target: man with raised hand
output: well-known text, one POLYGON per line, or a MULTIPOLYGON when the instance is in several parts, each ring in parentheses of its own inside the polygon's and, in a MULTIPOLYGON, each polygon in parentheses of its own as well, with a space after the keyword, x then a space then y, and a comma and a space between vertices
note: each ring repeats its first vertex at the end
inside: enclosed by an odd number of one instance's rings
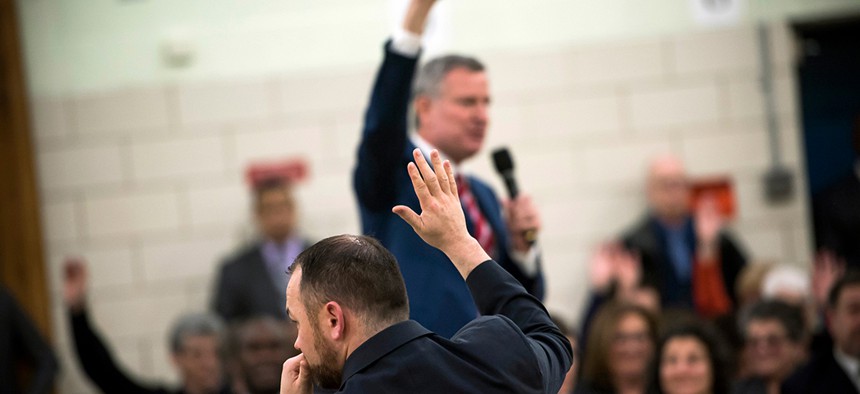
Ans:
MULTIPOLYGON (((456 166, 475 155, 482 147, 489 122, 488 110, 490 102, 488 80, 483 64, 471 57, 450 55, 431 60, 416 73, 423 32, 427 17, 436 0, 413 0, 409 6, 402 27, 385 46, 384 59, 375 81, 366 115, 354 176, 354 187, 360 210, 363 233, 377 239, 396 256, 408 290, 412 318, 441 335, 449 337, 477 315, 466 285, 461 281, 443 253, 426 244, 389 210, 393 205, 404 205, 416 210, 419 202, 412 190, 408 176, 401 170, 411 159, 411 151, 418 147, 426 157, 435 148, 456 166), (410 104, 415 109, 416 133, 408 133, 408 115, 410 104)), ((454 168, 466 217, 467 227, 487 253, 537 298, 543 298, 544 288, 537 248, 531 238, 540 228, 540 216, 530 197, 524 193, 503 206, 487 184, 454 168)))
POLYGON ((363 236, 339 235, 319 242, 297 257, 286 292, 288 314, 299 330, 295 347, 303 353, 284 362, 281 383, 281 394, 311 393, 313 384, 343 393, 557 393, 573 359, 570 343, 554 324, 541 303, 527 292, 514 278, 497 264, 468 232, 451 164, 442 161, 436 149, 431 152, 432 170, 420 150, 414 149, 414 163, 408 163, 408 174, 420 206, 420 214, 400 204, 392 209, 423 240, 446 255, 450 262, 426 261, 425 264, 450 264, 469 288, 474 303, 483 316, 474 319, 449 340, 408 319, 409 307, 404 283, 393 255, 374 239, 363 236))

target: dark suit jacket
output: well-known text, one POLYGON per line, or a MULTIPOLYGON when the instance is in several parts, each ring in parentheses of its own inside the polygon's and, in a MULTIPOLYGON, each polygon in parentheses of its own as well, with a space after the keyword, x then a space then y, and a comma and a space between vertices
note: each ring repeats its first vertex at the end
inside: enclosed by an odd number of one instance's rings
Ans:
POLYGON ((814 217, 817 247, 829 249, 845 259, 849 266, 855 269, 860 269, 860 178, 852 173, 814 197, 814 217))
MULTIPOLYGON (((376 238, 397 257, 407 288, 412 318, 438 334, 449 337, 478 315, 467 288, 454 267, 443 253, 422 241, 409 225, 390 211, 393 206, 403 204, 420 213, 420 206, 405 168, 412 159, 412 152, 415 147, 407 137, 407 114, 417 59, 399 55, 388 50, 386 45, 385 57, 374 85, 366 115, 363 133, 358 153, 358 162, 354 172, 354 188, 359 204, 363 233, 376 238)), ((540 270, 535 277, 526 276, 509 255, 510 244, 499 201, 489 186, 474 177, 469 177, 472 192, 481 210, 493 228, 497 249, 494 259, 517 279, 531 293, 540 299, 543 295, 543 279, 540 270)), ((472 228, 467 216, 467 225, 472 228)))
POLYGON ((827 352, 822 352, 813 356, 809 363, 799 369, 783 383, 781 391, 786 394, 827 393, 854 394, 860 394, 849 378, 845 371, 837 362, 832 351, 827 352))
MULTIPOLYGON (((260 315, 266 315, 281 319, 286 319, 285 305, 283 301, 285 294, 285 289, 276 289, 262 254, 260 243, 255 243, 243 249, 223 263, 217 277, 215 290, 212 301, 212 309, 226 321, 230 321, 260 315)), ((305 241, 305 249, 310 245, 305 241)))
MULTIPOLYGON (((693 308, 692 283, 681 283, 675 273, 675 269, 669 258, 665 236, 653 217, 648 216, 623 236, 622 242, 626 248, 639 254, 642 266, 642 284, 654 287, 660 293, 661 304, 665 307, 693 308)), ((723 277, 726 293, 737 306, 737 301, 734 289, 737 276, 746 263, 746 257, 736 242, 728 234, 724 233, 719 236, 719 250, 723 277)), ((695 235, 693 231, 693 224, 690 220, 686 226, 686 230, 690 251, 695 257, 695 235)))
POLYGON ((399 323, 383 330, 358 347, 347 359, 343 371, 343 380, 339 392, 350 393, 518 393, 557 393, 572 362, 572 350, 566 338, 552 322, 542 304, 528 293, 512 276, 492 261, 487 261, 475 268, 466 281, 476 304, 482 315, 465 326, 449 340, 428 330, 412 320, 399 323))

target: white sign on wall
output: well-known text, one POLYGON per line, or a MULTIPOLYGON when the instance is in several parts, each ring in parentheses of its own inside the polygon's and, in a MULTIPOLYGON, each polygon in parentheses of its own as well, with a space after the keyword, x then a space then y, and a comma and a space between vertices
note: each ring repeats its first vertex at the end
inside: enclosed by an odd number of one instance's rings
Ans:
POLYGON ((725 26, 739 24, 741 16, 746 0, 690 0, 694 18, 697 24, 708 26, 725 26))

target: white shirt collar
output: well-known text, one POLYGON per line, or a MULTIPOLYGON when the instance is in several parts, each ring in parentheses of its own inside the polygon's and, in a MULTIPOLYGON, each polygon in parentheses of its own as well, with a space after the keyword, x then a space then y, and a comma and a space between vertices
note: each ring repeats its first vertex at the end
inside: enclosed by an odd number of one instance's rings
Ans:
POLYGON ((846 373, 859 392, 860 390, 860 360, 848 355, 841 351, 838 347, 834 346, 833 354, 836 361, 846 373))

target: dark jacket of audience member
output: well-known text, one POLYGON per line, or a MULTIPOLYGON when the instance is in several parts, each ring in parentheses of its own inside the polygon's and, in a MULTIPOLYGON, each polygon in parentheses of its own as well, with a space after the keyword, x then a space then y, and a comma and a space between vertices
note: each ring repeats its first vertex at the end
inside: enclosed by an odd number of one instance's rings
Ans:
POLYGON ((58 363, 52 350, 43 338, 29 318, 21 308, 13 297, 4 287, 0 286, 0 393, 49 393, 58 369, 58 363), (32 378, 28 384, 22 386, 17 377, 17 361, 29 361, 34 367, 32 378))
POLYGON ((829 293, 827 309, 828 329, 834 342, 829 352, 824 349, 813 353, 811 360, 792 375, 782 386, 782 393, 859 393, 860 379, 860 330, 860 272, 849 272, 836 282, 829 293))
MULTIPOLYGON (((655 218, 648 216, 626 233, 623 237, 622 242, 627 249, 639 254, 642 266, 642 285, 652 287, 658 290, 663 308, 675 308, 694 309, 692 283, 684 283, 679 280, 669 256, 666 233, 655 218)), ((718 240, 721 269, 725 292, 731 299, 736 306, 737 300, 734 290, 737 277, 747 260, 737 243, 732 237, 723 232, 719 236, 718 240)), ((692 257, 696 255, 696 236, 694 230, 694 224, 691 217, 684 226, 684 236, 686 245, 692 257)))

